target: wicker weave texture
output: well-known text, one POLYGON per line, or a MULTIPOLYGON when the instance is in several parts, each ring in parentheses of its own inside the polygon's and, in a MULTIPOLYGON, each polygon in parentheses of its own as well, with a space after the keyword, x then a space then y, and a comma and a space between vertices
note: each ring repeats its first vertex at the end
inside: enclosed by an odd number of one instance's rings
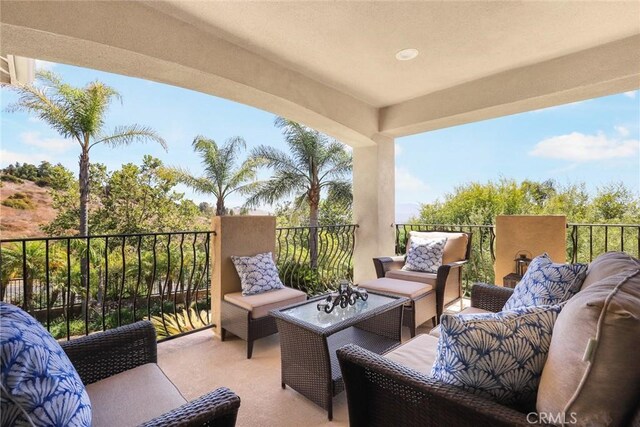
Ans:
POLYGON ((482 283, 475 283, 472 288, 471 297, 471 306, 493 312, 500 312, 506 302, 513 293, 513 289, 482 283))
POLYGON ((464 426, 475 427, 528 426, 526 415, 504 406, 455 387, 434 381, 419 373, 355 345, 348 345, 338 350, 337 354, 343 374, 347 394, 350 426, 355 427, 371 427, 395 425, 409 427, 464 426))
POLYGON ((221 387, 203 396, 150 421, 141 425, 145 427, 196 426, 234 427, 236 423, 237 414, 240 404, 240 399, 237 395, 227 388, 221 387))
POLYGON ((154 327, 149 321, 143 321, 64 342, 61 345, 79 374, 84 384, 90 384, 144 364, 157 362, 157 355, 156 332, 154 327))
MULTIPOLYGON (((61 343, 62 347, 69 357, 85 385, 98 381, 147 363, 157 363, 157 349, 155 327, 147 320, 61 343)), ((185 404, 144 424, 146 426, 210 426, 231 427, 235 425, 240 399, 230 389, 220 388, 185 404)))
MULTIPOLYGON (((345 389, 336 355, 336 349, 348 343, 355 343, 378 353, 384 353, 400 344, 403 304, 408 299, 393 297, 392 302, 361 315, 351 317, 329 327, 321 328, 276 310, 271 311, 276 320, 280 335, 281 353, 281 373, 283 386, 288 385, 315 403, 328 411, 328 416, 331 421, 333 408, 332 401, 333 397, 345 389)), ((317 298, 310 302, 316 302, 317 298)))

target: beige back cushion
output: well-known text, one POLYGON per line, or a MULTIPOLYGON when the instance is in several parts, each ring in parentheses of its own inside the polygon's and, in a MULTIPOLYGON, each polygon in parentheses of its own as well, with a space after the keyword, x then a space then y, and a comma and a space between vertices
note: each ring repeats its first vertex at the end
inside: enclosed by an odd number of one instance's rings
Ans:
POLYGON ((631 270, 640 268, 640 261, 623 252, 608 252, 599 256, 590 263, 587 274, 582 286, 583 290, 605 278, 622 272, 627 270, 631 270))
POLYGON ((458 261, 463 261, 465 258, 469 235, 465 233, 441 232, 428 232, 410 231, 406 247, 410 247, 410 243, 411 237, 418 237, 426 239, 432 239, 447 238, 443 255, 443 264, 447 264, 458 261))
POLYGON ((637 349, 640 342, 640 268, 613 275, 592 284, 569 300, 556 321, 547 360, 544 367, 537 396, 537 411, 555 415, 564 412, 566 420, 572 420, 572 412, 580 425, 609 426, 628 425, 640 398, 640 366, 637 349), (590 351, 591 357, 583 358, 590 351))

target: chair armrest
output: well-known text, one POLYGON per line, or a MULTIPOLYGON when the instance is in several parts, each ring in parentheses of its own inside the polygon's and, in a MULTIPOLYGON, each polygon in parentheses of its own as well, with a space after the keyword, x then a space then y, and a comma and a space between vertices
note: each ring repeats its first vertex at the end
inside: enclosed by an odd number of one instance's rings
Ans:
POLYGON ((209 425, 219 427, 235 427, 238 410, 240 405, 240 398, 233 392, 227 388, 222 387, 213 391, 143 424, 144 427, 195 426, 209 425))
POLYGON ((374 265, 376 270, 377 277, 380 278, 385 277, 386 272, 393 270, 397 270, 402 268, 405 263, 405 256, 396 256, 392 257, 379 257, 373 258, 374 265))
POLYGON ((422 374, 355 345, 350 344, 337 350, 337 355, 343 375, 347 395, 350 426, 354 427, 399 425, 404 426, 441 426, 445 425, 466 426, 527 426, 527 415, 456 387, 438 382, 422 374))
POLYGON ((437 320, 439 320, 444 310, 444 297, 447 280, 451 270, 454 269, 460 268, 465 265, 469 261, 465 260, 461 260, 447 264, 443 264, 438 268, 436 278, 436 308, 437 320))
POLYGON ((499 286, 482 283, 475 283, 472 288, 471 295, 471 306, 493 312, 500 312, 506 302, 513 293, 513 289, 499 286))
POLYGON ((141 321, 129 325, 60 343, 80 376, 85 385, 92 383, 144 364, 157 362, 157 353, 156 332, 154 327, 149 321, 141 321))

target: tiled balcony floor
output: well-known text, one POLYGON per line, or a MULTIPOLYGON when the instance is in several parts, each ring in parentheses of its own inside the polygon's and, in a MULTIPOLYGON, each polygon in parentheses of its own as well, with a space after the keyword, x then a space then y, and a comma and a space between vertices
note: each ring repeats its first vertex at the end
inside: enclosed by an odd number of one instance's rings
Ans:
MULTIPOLYGON (((159 365, 187 399, 193 399, 218 387, 225 386, 231 389, 240 396, 242 402, 240 408, 237 425, 241 427, 246 426, 348 426, 346 394, 342 393, 334 398, 334 420, 329 422, 325 411, 290 388, 283 390, 280 385, 280 353, 278 334, 256 341, 251 361, 246 359, 246 342, 231 336, 227 341, 221 342, 213 336, 212 331, 208 330, 158 344, 159 365)), ((418 329, 418 333, 428 333, 430 326, 425 326, 418 329)), ((409 339, 408 329, 405 328, 403 339, 409 339)), ((449 311, 457 311, 459 304, 454 304, 449 311)))

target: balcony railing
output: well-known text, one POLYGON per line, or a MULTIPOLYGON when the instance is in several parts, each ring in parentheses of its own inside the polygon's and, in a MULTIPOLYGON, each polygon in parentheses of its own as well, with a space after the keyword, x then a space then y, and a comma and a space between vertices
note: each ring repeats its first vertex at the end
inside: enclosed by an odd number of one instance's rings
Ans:
POLYGON ((159 337, 164 338, 210 327, 210 271, 209 252, 211 232, 179 232, 37 238, 0 240, 0 268, 1 274, 0 299, 23 307, 44 324, 57 339, 69 338, 112 328, 144 319, 151 319, 158 329, 159 337))
MULTIPOLYGON (((640 252, 640 224, 590 224, 568 223, 567 228, 567 261, 588 263, 600 254, 610 251, 622 251, 638 258, 640 252)), ((406 241, 410 231, 464 231, 473 233, 472 244, 471 261, 463 268, 463 285, 467 290, 471 284, 478 281, 490 283, 497 283, 494 276, 493 265, 495 258, 495 232, 494 225, 465 225, 443 224, 396 224, 396 255, 404 254, 406 249, 406 241)))
MULTIPOLYGON (((210 274, 211 269, 210 244, 214 234, 205 230, 184 232, 37 238, 0 240, 0 299, 24 307, 46 326, 56 338, 65 339, 115 327, 146 318, 154 322, 161 340, 211 327, 210 274)), ((352 259, 357 225, 311 227, 277 228, 276 259, 284 285, 300 289, 312 295, 327 292, 340 279, 353 277, 352 259)), ((567 230, 567 259, 577 262, 588 262, 605 251, 622 250, 636 257, 640 252, 640 224, 569 224, 567 230)), ((408 232, 412 230, 468 231, 473 233, 471 260, 463 270, 463 283, 467 286, 476 281, 495 283, 493 268, 495 240, 494 225, 396 224, 396 253, 404 253, 408 232)))
MULTIPOLYGON (((34 238, 0 240, 0 300, 23 307, 46 326, 57 339, 66 339, 116 327, 143 319, 151 319, 158 331, 159 341, 211 327, 210 274, 211 269, 210 244, 214 233, 206 231, 181 232, 34 238)), ((316 227, 278 228, 276 260, 285 285, 301 289, 313 295, 329 290, 338 279, 352 277, 352 262, 356 225, 316 227)))
POLYGON ((330 226, 277 228, 276 233, 277 252, 276 258, 282 281, 288 286, 305 291, 311 296, 321 294, 334 289, 335 284, 341 279, 353 279, 352 257, 355 245, 355 232, 358 225, 332 225, 330 226))

